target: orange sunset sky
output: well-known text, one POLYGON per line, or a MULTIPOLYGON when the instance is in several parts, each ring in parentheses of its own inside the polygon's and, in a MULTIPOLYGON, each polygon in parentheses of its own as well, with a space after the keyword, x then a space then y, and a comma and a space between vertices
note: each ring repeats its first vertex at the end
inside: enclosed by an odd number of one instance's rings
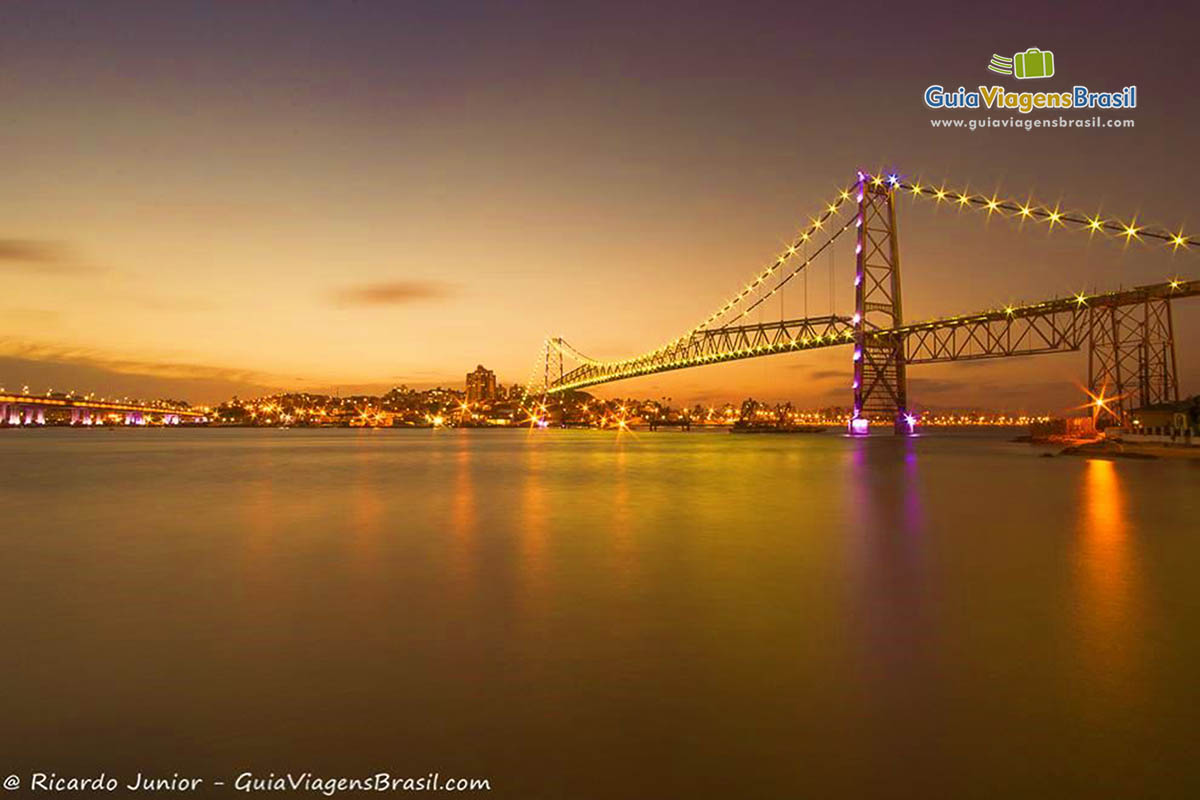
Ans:
MULTIPOLYGON (((802 8, 788 4, 189 4, 8 4, 0 13, 0 82, 6 111, 0 139, 5 165, 0 211, 0 384, 213 401, 275 390, 380 391, 395 385, 457 385, 478 362, 495 369, 504 384, 526 381, 546 335, 560 335, 591 356, 623 358, 687 331, 750 279, 861 167, 895 169, 906 177, 1190 231, 1199 224, 1194 190, 1196 109, 1184 96, 1197 79, 1194 46, 1169 9, 1120 18, 1048 10, 1032 39, 1027 21, 946 4, 917 13, 898 4, 802 8), (1133 130, 933 130, 933 112, 921 103, 926 85, 1017 84, 986 72, 989 56, 1031 46, 1054 49, 1061 89, 1079 83, 1107 90, 1139 85, 1133 130)), ((906 317, 911 320, 1200 273, 1194 253, 1101 240, 903 199, 899 203, 906 317)), ((849 352, 784 355, 602 386, 598 394, 709 402, 755 397, 807 404, 849 404, 849 352)), ((974 405, 1007 410, 1058 410, 1078 401, 1087 363, 1083 353, 913 370, 910 393, 918 406, 974 405)), ((1177 303, 1181 389, 1191 395, 1200 383, 1200 304, 1177 303)), ((851 311, 852 250, 841 247, 833 258, 835 311, 851 311)), ((828 258, 809 277, 807 311, 829 313, 828 258)), ((803 285, 794 281, 782 297, 783 314, 804 315, 803 285)))

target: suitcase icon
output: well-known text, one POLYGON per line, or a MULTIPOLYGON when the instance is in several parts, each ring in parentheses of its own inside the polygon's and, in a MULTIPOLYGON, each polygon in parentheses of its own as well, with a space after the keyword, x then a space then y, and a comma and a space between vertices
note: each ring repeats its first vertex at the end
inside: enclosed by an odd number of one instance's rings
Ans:
POLYGON ((1021 79, 1046 78, 1054 75, 1054 56, 1052 51, 1042 51, 1036 48, 1030 48, 1023 53, 1014 53, 1014 73, 1016 78, 1021 79))

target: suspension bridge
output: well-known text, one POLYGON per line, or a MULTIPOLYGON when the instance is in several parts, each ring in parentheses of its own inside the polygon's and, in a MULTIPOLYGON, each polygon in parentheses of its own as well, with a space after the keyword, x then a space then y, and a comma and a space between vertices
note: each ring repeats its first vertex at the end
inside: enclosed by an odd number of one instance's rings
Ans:
POLYGON ((1100 399, 1099 410, 1119 424, 1128 424, 1132 409, 1179 400, 1172 308, 1174 300, 1200 295, 1200 281, 1179 279, 1105 293, 1075 295, 915 323, 905 323, 902 310, 901 263, 897 224, 898 195, 1009 217, 1121 240, 1156 243, 1173 251, 1197 247, 1197 242, 1179 232, 1038 205, 909 181, 893 173, 859 171, 853 183, 820 211, 783 252, 727 302, 686 333, 646 353, 619 360, 590 359, 559 336, 546 338, 529 390, 532 394, 555 395, 624 379, 718 363, 821 348, 851 348, 853 404, 849 432, 865 436, 873 423, 891 424, 897 434, 912 434, 916 420, 909 412, 907 378, 908 366, 1088 350, 1088 391, 1100 399), (748 322, 749 315, 802 275, 848 231, 854 231, 854 313, 809 317, 748 322))

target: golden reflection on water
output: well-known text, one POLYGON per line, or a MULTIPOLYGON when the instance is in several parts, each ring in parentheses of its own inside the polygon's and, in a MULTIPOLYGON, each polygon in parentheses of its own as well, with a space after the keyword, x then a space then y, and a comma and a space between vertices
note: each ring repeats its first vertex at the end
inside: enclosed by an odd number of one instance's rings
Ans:
POLYGON ((188 749, 199 752, 195 773, 224 769, 251 754, 265 770, 299 755, 343 770, 389 764, 399 748, 419 767, 450 756, 459 774, 490 775, 516 794, 628 796, 632 778, 668 779, 663 796, 733 795, 750 774, 749 794, 798 785, 828 797, 1000 794, 1172 796, 1194 759, 1188 701, 1199 659, 1186 614, 1195 600, 1185 576, 1197 544, 1188 533, 1191 479, 1166 464, 1037 459, 1005 442, 670 434, 622 438, 623 450, 600 432, 396 432, 361 439, 351 431, 181 431, 177 451, 149 441, 111 459, 65 449, 80 432, 47 430, 48 445, 27 456, 23 439, 0 437, 57 479, 53 486, 14 485, 7 499, 14 578, 1 587, 13 642, 34 656, 9 658, 4 687, 22 734, 6 754, 13 772, 41 768, 56 751, 58 774, 167 765, 188 749), (131 735, 92 736, 97 753, 63 745, 64 735, 110 730, 118 717, 131 735), (212 441, 204 460, 183 449, 212 441), (621 770, 594 770, 597 752, 621 770))
POLYGON ((280 529, 280 504, 285 501, 280 496, 280 488, 276 483, 277 458, 271 447, 261 447, 254 452, 252 477, 243 481, 239 488, 240 500, 235 506, 241 513, 244 531, 240 539, 243 561, 247 570, 261 581, 262 575, 272 564, 272 557, 279 544, 277 540, 280 529))
POLYGON ((634 584, 637 573, 637 553, 634 532, 635 520, 631 497, 632 490, 629 472, 629 455, 624 447, 620 447, 612 456, 611 473, 612 478, 610 520, 607 527, 610 532, 612 563, 616 585, 627 589, 634 584))
POLYGON ((478 513, 476 503, 476 495, 472 471, 472 450, 467 440, 463 439, 456 450, 454 460, 454 478, 450 514, 451 552, 452 569, 459 575, 464 575, 473 569, 474 553, 478 524, 478 513))
POLYGON ((532 446, 525 449, 526 464, 520 498, 521 508, 519 535, 519 566, 522 586, 527 600, 536 604, 538 596, 545 591, 544 580, 546 551, 548 502, 546 494, 545 454, 540 447, 532 446))
POLYGON ((238 546, 240 578, 232 588, 241 593, 241 607, 245 615, 262 620, 277 620, 290 598, 291 589, 279 561, 281 549, 286 548, 286 521, 280 519, 281 509, 285 508, 290 494, 279 486, 276 479, 277 459, 271 448, 263 447, 253 454, 254 473, 239 490, 240 499, 234 506, 241 518, 238 546))
POLYGON ((1079 615, 1082 632, 1083 659, 1090 673, 1111 687, 1119 685, 1132 687, 1134 682, 1130 680, 1135 664, 1139 610, 1141 599, 1134 545, 1129 524, 1126 494, 1117 468, 1113 461, 1094 459, 1086 463, 1081 490, 1081 527, 1079 533, 1079 615))
POLYGON ((615 452, 612 474, 613 489, 612 506, 612 531, 614 548, 622 555, 628 554, 632 544, 632 535, 631 528, 633 521, 631 517, 629 476, 628 475, 627 452, 622 448, 615 452))
POLYGON ((277 526, 275 472, 275 460, 270 448, 262 448, 255 453, 253 478, 243 481, 238 489, 242 497, 237 506, 242 512, 247 534, 243 543, 250 557, 261 556, 269 547, 277 526))
POLYGON ((357 476, 351 494, 350 554, 360 571, 370 570, 378 561, 380 530, 385 512, 385 504, 379 490, 378 467, 374 454, 364 447, 355 454, 357 476))

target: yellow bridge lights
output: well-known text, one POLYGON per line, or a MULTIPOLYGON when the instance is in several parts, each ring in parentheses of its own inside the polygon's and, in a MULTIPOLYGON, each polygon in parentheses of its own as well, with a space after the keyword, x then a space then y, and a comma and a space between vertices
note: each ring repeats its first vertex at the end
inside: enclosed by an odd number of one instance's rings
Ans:
MULTIPOLYGON (((810 266, 819 254, 848 228, 859 223, 856 217, 840 227, 832 227, 829 222, 844 209, 847 201, 856 200, 857 181, 849 188, 840 188, 834 200, 824 205, 783 251, 734 295, 689 331, 661 346, 635 357, 613 361, 589 359, 559 340, 555 349, 580 363, 604 371, 608 376, 627 377, 691 365, 712 363, 746 355, 740 351, 722 353, 696 352, 694 336, 720 323, 719 331, 738 323, 766 300, 776 295, 786 282, 810 266), (824 240, 815 252, 802 255, 804 248, 819 233, 824 233, 824 240), (788 273, 782 268, 794 263, 788 273)), ((902 180, 897 174, 862 174, 860 180, 869 186, 932 200, 936 203, 950 203, 958 208, 984 210, 987 215, 1046 222, 1050 231, 1056 227, 1087 231, 1091 236, 1100 235, 1129 242, 1160 241, 1175 251, 1195 247, 1197 242, 1181 230, 1174 231, 1138 224, 1136 217, 1127 222, 1063 210, 1060 204, 1040 205, 1031 197, 1024 201, 1002 199, 997 192, 987 195, 949 188, 945 182, 938 186, 902 180)), ((824 343, 819 336, 751 348, 750 353, 769 352, 824 343)), ((1088 305, 1088 296, 1080 294, 1073 299, 1079 307, 1088 305)), ((1003 313, 1010 318, 1021 310, 1006 306, 1003 313)), ((581 386, 596 382, 588 379, 581 386)))
POLYGON ((990 216, 994 214, 1025 220, 1045 221, 1051 229, 1058 227, 1085 230, 1092 234, 1108 234, 1125 242, 1149 240, 1160 241, 1174 250, 1195 247, 1198 243, 1182 231, 1174 232, 1167 229, 1139 225, 1135 217, 1128 223, 1075 212, 1064 211, 1058 203, 1053 206, 1035 204, 1032 199, 1024 201, 1002 200, 995 193, 990 197, 971 193, 967 190, 958 191, 947 188, 944 183, 940 187, 900 181, 896 186, 912 196, 930 199, 937 203, 949 202, 960 208, 973 208, 985 211, 990 216))

